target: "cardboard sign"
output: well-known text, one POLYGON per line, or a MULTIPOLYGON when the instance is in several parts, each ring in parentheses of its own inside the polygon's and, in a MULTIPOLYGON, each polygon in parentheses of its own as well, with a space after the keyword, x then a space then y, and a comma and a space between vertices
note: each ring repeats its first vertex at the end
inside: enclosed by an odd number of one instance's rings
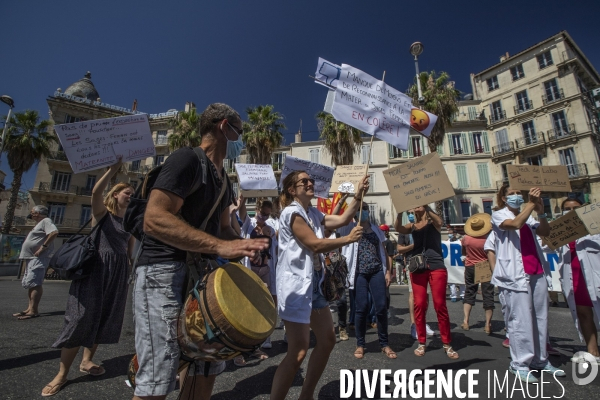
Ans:
POLYGON ((74 173, 89 171, 116 164, 117 156, 122 156, 123 162, 145 159, 156 154, 147 114, 139 114, 130 116, 111 118, 56 125, 55 130, 69 162, 74 173))
POLYGON ((245 164, 236 163, 235 167, 238 177, 239 186, 242 194, 247 198, 254 197, 273 197, 278 196, 277 183, 273 170, 271 165, 245 164))
POLYGON ((332 183, 332 187, 339 192, 344 193, 349 193, 354 194, 358 188, 359 184, 364 178, 367 172, 368 164, 362 165, 341 165, 336 167, 333 177, 332 183))
POLYGON ((571 192, 571 187, 567 167, 562 165, 552 166, 520 165, 512 165, 508 164, 507 169, 510 187, 519 190, 529 190, 534 187, 538 187, 544 192, 571 192))
POLYGON ((450 182, 437 152, 418 158, 390 169, 383 171, 384 176, 395 208, 398 213, 420 206, 434 202, 446 199, 455 195, 451 182, 450 182))
POLYGON ((474 283, 476 284, 490 282, 492 278, 492 271, 490 266, 489 261, 483 261, 473 265, 475 274, 474 283))
POLYGON ((587 232, 592 235, 600 234, 600 202, 596 202, 598 203, 589 204, 581 207, 575 210, 581 220, 587 229, 587 232))
POLYGON ((324 198, 328 198, 332 182, 334 172, 334 168, 305 160, 291 156, 286 156, 280 179, 280 188, 283 188, 283 180, 293 171, 305 171, 311 178, 315 179, 314 191, 316 197, 324 198))
POLYGON ((543 238, 543 243, 553 250, 554 250, 575 240, 587 235, 588 233, 586 226, 576 211, 572 211, 567 214, 553 221, 549 222, 549 225, 551 230, 549 235, 543 238))

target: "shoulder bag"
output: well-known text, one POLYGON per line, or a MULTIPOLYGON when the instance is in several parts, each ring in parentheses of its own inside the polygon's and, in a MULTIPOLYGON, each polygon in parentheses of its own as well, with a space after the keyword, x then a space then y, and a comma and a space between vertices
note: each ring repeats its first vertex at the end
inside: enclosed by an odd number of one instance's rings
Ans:
MULTIPOLYGON (((410 273, 418 273, 423 272, 428 269, 429 269, 429 265, 427 261, 427 257, 425 254, 426 250, 425 241, 424 241, 422 253, 411 257, 408 263, 407 269, 408 269, 410 273)), ((414 229, 414 223, 413 225, 413 231, 414 229)))

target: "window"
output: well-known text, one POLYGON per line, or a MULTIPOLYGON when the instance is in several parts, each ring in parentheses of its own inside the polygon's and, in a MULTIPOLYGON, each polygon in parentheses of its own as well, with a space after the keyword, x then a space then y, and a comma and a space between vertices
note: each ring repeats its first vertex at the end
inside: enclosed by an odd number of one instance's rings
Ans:
POLYGON ((136 172, 140 170, 141 160, 135 160, 137 161, 133 161, 131 165, 131 170, 132 172, 136 172))
POLYGON ((507 163, 505 164, 501 164, 502 177, 503 182, 508 182, 508 176, 507 169, 507 165, 509 165, 512 163, 507 163))
POLYGON ((70 181, 72 174, 64 172, 55 172, 51 184, 51 190, 55 191, 64 192, 68 192, 70 185, 70 181))
POLYGON ((483 188, 487 188, 491 187, 491 184, 489 175, 488 164, 486 163, 477 163, 477 167, 479 178, 480 187, 483 188))
POLYGON ((496 139, 498 146, 499 153, 503 153, 507 152, 511 150, 510 145, 508 138, 507 130, 505 129, 501 129, 503 130, 496 131, 496 139))
POLYGON ((491 199, 482 199, 483 207, 483 211, 486 213, 491 215, 492 214, 493 200, 491 199))
POLYGON ((561 164, 567 166, 569 176, 575 176, 579 175, 577 169, 577 163, 574 149, 575 148, 571 147, 563 150, 559 150, 559 156, 561 164))
POLYGON ((49 212, 48 217, 52 220, 55 225, 61 225, 63 222, 66 208, 66 204, 64 203, 55 203, 49 202, 48 205, 49 212))
POLYGON ((163 155, 158 155, 154 157, 154 166, 159 166, 163 164, 165 159, 165 156, 163 155))
POLYGON ((505 118, 505 116, 504 112, 502 108, 501 101, 499 100, 494 102, 490 105, 491 111, 491 117, 492 121, 499 121, 505 118))
POLYGON ((472 106, 469 106, 468 109, 468 117, 470 121, 478 119, 478 115, 476 107, 472 106))
POLYGON ((167 131, 165 130, 161 130, 157 132, 157 139, 156 144, 159 145, 163 145, 167 144, 167 131))
POLYGON ((314 163, 319 163, 319 149, 317 148, 312 148, 314 149, 309 149, 310 161, 314 163))
POLYGON ((378 224, 377 219, 377 204, 368 204, 369 212, 370 222, 374 224, 378 224))
POLYGON ((451 155, 458 154, 463 154, 464 150, 464 149, 462 141, 462 135, 460 134, 451 134, 450 137, 450 145, 451 155))
POLYGON ((361 145, 361 164, 367 164, 367 163, 371 164, 372 162, 372 158, 370 153, 371 147, 370 145, 361 145))
POLYGON ((85 189, 91 191, 95 185, 97 177, 96 175, 87 175, 86 185, 85 189))
POLYGON ((517 105, 515 109, 515 114, 518 114, 528 110, 532 108, 532 106, 528 98, 527 91, 525 90, 520 92, 516 93, 516 101, 517 105))
POLYGON ((72 116, 68 114, 65 114, 65 118, 64 123, 71 123, 78 122, 82 120, 81 118, 72 116))
POLYGON ((374 172, 370 172, 368 173, 369 179, 369 191, 368 189, 367 193, 373 193, 375 188, 375 174, 374 172))
POLYGON ((489 153, 489 145, 487 136, 487 132, 472 132, 471 137, 471 149, 473 154, 489 153))
POLYGON ((525 76, 522 64, 520 64, 510 69, 513 81, 519 80, 525 76))
POLYGON ((537 59, 539 67, 540 70, 545 68, 553 64, 553 62, 550 51, 549 50, 539 55, 537 55, 537 59))
POLYGON ((442 202, 443 206, 443 217, 444 223, 445 225, 449 225, 451 223, 450 210, 450 200, 446 200, 442 202))
POLYGON ((563 97, 560 92, 558 87, 556 78, 555 78, 548 81, 544 82, 545 97, 545 103, 550 103, 555 101, 558 100, 563 97))
POLYGON ((239 197, 239 183, 237 182, 232 182, 232 185, 233 193, 236 198, 239 197))
POLYGON ((471 215, 471 204, 470 200, 466 199, 462 199, 460 200, 461 204, 461 210, 463 221, 464 222, 466 222, 471 215))
POLYGON ((538 166, 542 165, 542 156, 540 155, 535 155, 537 156, 528 157, 527 160, 528 164, 531 165, 538 165, 538 166))
POLYGON ((493 76, 493 77, 487 79, 488 91, 490 92, 499 88, 499 86, 497 76, 493 76))
POLYGON ((535 132, 534 123, 533 121, 528 121, 524 123, 522 123, 522 128, 524 140, 525 145, 531 145, 537 143, 537 137, 535 132))
POLYGON ((411 136, 410 138, 411 142, 411 146, 412 152, 414 157, 420 157, 423 155, 422 146, 422 141, 420 136, 411 136))
POLYGON ((233 173, 234 165, 234 164, 233 160, 228 159, 224 159, 223 162, 223 167, 227 173, 233 173))
POLYGON ((284 152, 280 152, 282 153, 274 153, 272 156, 272 162, 273 170, 276 171, 281 171, 285 162, 286 153, 284 152))
POLYGON ((403 154, 406 153, 406 152, 390 144, 388 144, 388 154, 390 159, 394 159, 403 157, 407 157, 403 154))
POLYGON ((466 164, 456 164, 456 170, 458 181, 458 188, 461 189, 465 189, 469 187, 469 183, 467 173, 467 168, 466 164))
POLYGON ((568 126, 564 110, 560 111, 552 114, 552 120, 556 136, 558 137, 568 135, 569 131, 568 130, 568 126))
POLYGON ((545 212, 548 216, 552 216, 552 209, 549 197, 542 197, 543 202, 544 206, 544 214, 545 212))
POLYGON ((82 205, 81 208, 80 220, 79 225, 80 227, 84 225, 90 220, 91 216, 91 206, 89 205, 82 205))

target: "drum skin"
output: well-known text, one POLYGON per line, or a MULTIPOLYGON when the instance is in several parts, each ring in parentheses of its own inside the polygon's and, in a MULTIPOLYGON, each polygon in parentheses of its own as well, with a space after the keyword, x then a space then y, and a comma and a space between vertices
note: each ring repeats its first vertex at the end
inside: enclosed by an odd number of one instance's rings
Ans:
POLYGON ((182 353, 188 357, 196 360, 211 361, 229 360, 244 352, 248 352, 265 341, 271 334, 276 324, 277 314, 273 299, 266 286, 252 271, 237 263, 228 263, 210 272, 204 279, 205 287, 199 291, 200 302, 191 295, 187 298, 178 321, 178 340, 182 353), (204 337, 206 331, 203 313, 207 316, 208 323, 213 332, 218 331, 222 333, 218 338, 227 345, 219 343, 205 344, 204 337))

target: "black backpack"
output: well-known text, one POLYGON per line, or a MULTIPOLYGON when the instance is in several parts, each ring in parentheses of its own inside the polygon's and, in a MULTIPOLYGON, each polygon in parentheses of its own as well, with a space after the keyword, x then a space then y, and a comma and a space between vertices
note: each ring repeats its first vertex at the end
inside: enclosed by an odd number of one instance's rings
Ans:
MULTIPOLYGON (((123 227, 125 231, 131 233, 137 240, 142 241, 144 236, 143 226, 144 224, 144 216, 150 192, 156 181, 162 169, 162 164, 149 171, 144 178, 142 185, 138 186, 133 196, 132 195, 123 219, 123 227)), ((191 191, 190 194, 198 190, 201 186, 206 184, 207 177, 206 173, 208 166, 207 158, 205 152, 199 147, 193 148, 200 162, 202 176, 198 177, 198 171, 196 171, 196 178, 194 181, 194 186, 191 191)))

